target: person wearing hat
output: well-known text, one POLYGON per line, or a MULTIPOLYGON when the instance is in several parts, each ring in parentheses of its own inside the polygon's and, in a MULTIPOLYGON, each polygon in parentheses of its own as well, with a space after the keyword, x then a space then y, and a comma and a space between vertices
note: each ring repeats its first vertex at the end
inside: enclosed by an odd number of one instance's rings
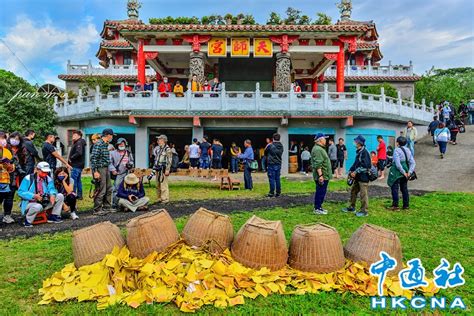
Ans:
POLYGON ((41 162, 37 165, 35 174, 27 175, 22 181, 18 190, 18 194, 21 199, 20 205, 21 209, 21 213, 25 216, 24 227, 31 227, 36 217, 36 215, 44 210, 52 209, 51 215, 48 216, 48 223, 62 223, 61 213, 64 201, 64 195, 58 193, 55 187, 53 179, 50 177, 51 169, 47 162, 41 162))
POLYGON ((171 149, 167 144, 168 139, 166 135, 161 135, 157 137, 158 141, 158 146, 154 150, 155 161, 153 169, 156 171, 157 187, 156 191, 158 203, 169 203, 169 196, 168 177, 170 173, 171 166, 172 160, 172 153, 171 149))
POLYGON ((354 140, 356 148, 356 155, 355 160, 349 171, 350 172, 349 177, 354 180, 352 186, 351 191, 350 206, 343 209, 343 212, 350 212, 354 213, 356 210, 356 204, 357 196, 360 191, 361 207, 360 211, 355 213, 356 216, 363 217, 368 215, 368 189, 369 177, 368 172, 371 167, 371 158, 369 153, 365 146, 365 139, 362 135, 358 135, 354 140))
POLYGON ((111 204, 112 193, 113 189, 111 182, 110 173, 108 169, 110 164, 110 154, 108 147, 114 136, 114 131, 108 128, 103 130, 101 137, 94 145, 90 158, 90 164, 93 176, 94 179, 100 183, 94 196, 94 206, 93 211, 95 215, 103 215, 109 211, 113 211, 111 204))
POLYGON ((138 210, 146 210, 149 202, 149 198, 145 196, 145 193, 142 181, 136 174, 132 173, 126 175, 118 187, 117 194, 118 201, 118 205, 120 209, 129 210, 135 212, 138 210))
POLYGON ((116 149, 111 152, 110 157, 111 163, 110 161, 109 170, 111 173, 111 177, 114 181, 114 187, 112 199, 112 204, 114 208, 117 207, 117 193, 119 185, 123 182, 124 178, 133 167, 134 165, 134 158, 132 153, 128 149, 128 143, 125 138, 119 138, 116 143, 116 149))
POLYGON ((318 133, 314 139, 315 144, 312 149, 311 154, 311 163, 313 171, 313 177, 316 184, 316 190, 314 200, 314 213, 318 215, 326 215, 328 212, 324 209, 322 207, 327 191, 328 184, 332 176, 331 162, 325 148, 326 144, 326 139, 329 137, 322 133, 318 133))
POLYGON ((53 173, 56 168, 57 164, 57 160, 60 160, 62 164, 71 170, 72 168, 69 164, 61 155, 53 144, 56 142, 56 134, 52 132, 47 132, 49 133, 46 133, 45 141, 42 148, 42 153, 44 161, 46 161, 49 165, 53 173))
POLYGON ((405 210, 409 209, 409 203, 408 180, 415 170, 416 164, 415 160, 408 147, 406 147, 407 143, 407 139, 404 137, 398 137, 396 141, 396 148, 393 155, 393 163, 390 169, 387 181, 388 186, 391 188, 392 198, 392 204, 388 209, 394 211, 399 211, 399 188, 402 193, 403 203, 403 209, 405 210))

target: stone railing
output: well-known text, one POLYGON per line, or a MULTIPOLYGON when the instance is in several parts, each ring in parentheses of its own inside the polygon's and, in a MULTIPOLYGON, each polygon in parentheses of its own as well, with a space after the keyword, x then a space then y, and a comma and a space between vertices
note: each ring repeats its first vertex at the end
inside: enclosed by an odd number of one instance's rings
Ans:
MULTIPOLYGON (((127 65, 111 65, 107 68, 100 67, 96 67, 92 66, 91 61, 87 64, 71 64, 68 60, 67 69, 67 75, 93 75, 97 76, 104 75, 131 75, 136 76, 138 72, 137 65, 133 64, 127 65)), ((155 70, 150 66, 146 64, 145 72, 146 76, 156 76, 155 70)))
POLYGON ((328 92, 328 85, 324 83, 324 91, 315 93, 311 92, 296 93, 292 92, 268 92, 260 91, 258 83, 255 91, 226 91, 224 82, 220 92, 202 92, 194 93, 188 88, 183 97, 176 97, 173 93, 163 94, 157 91, 156 82, 151 91, 129 92, 124 91, 124 86, 122 82, 120 92, 101 94, 97 86, 94 95, 83 96, 79 94, 78 98, 72 99, 55 100, 55 108, 61 121, 75 120, 92 116, 126 116, 132 114, 187 116, 205 115, 210 113, 215 116, 293 116, 332 116, 383 117, 392 120, 399 121, 414 120, 421 124, 429 122, 433 115, 433 105, 426 106, 424 100, 421 104, 417 104, 412 100, 403 100, 399 91, 398 98, 392 98, 385 95, 383 88, 380 95, 375 95, 362 93, 357 85, 356 92, 346 93, 328 92))
MULTIPOLYGON (((378 66, 366 65, 362 66, 356 65, 346 65, 344 68, 345 76, 395 76, 413 76, 413 66, 411 62, 410 62, 409 66, 397 65, 392 65, 390 62, 388 66, 378 66)), ((325 76, 336 76, 336 67, 335 65, 328 68, 325 72, 325 76)))

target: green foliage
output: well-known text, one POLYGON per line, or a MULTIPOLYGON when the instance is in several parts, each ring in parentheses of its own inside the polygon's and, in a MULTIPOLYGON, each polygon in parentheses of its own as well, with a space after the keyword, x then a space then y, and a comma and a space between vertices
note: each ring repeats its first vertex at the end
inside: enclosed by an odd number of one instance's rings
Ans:
POLYGON ((299 23, 299 22, 301 18, 301 11, 291 7, 290 8, 289 6, 285 12, 287 16, 287 17, 285 20, 285 24, 292 25, 300 24, 299 23))
POLYGON ((266 23, 268 25, 280 25, 282 22, 281 16, 277 13, 276 12, 272 12, 271 11, 270 16, 266 23))
MULTIPOLYGON (((385 82, 384 83, 365 87, 361 87, 360 89, 362 93, 372 94, 379 95, 381 94, 381 89, 383 86, 385 95, 393 98, 397 98, 398 96, 398 92, 396 88, 390 84, 385 82)), ((350 87, 349 91, 354 92, 356 91, 356 87, 350 87)))
POLYGON ((56 115, 53 106, 53 96, 45 93, 39 92, 25 80, 6 70, 0 69, 0 129, 11 132, 16 131, 23 133, 30 128, 35 130, 39 134, 46 131, 55 131, 56 115))
POLYGON ((313 22, 313 24, 318 25, 328 25, 332 24, 332 18, 326 14, 324 13, 318 12, 317 15, 318 18, 313 22))
POLYGON ((170 16, 166 16, 168 17, 158 18, 150 18, 149 21, 150 24, 160 25, 171 24, 180 24, 184 25, 191 24, 201 24, 201 21, 196 17, 195 16, 191 17, 178 17, 174 18, 170 16))
POLYGON ((474 68, 470 67, 465 68, 437 69, 432 69, 422 76, 421 80, 415 83, 415 101, 419 104, 423 98, 428 102, 440 103, 442 101, 447 100, 455 105, 458 105, 462 102, 467 102, 472 99, 474 99, 474 68))
POLYGON ((114 83, 112 79, 108 77, 96 76, 88 76, 82 79, 85 86, 86 87, 91 90, 95 90, 96 86, 99 86, 101 94, 106 94, 111 91, 110 90, 114 83))
POLYGON ((253 15, 249 14, 248 14, 246 15, 245 15, 242 21, 242 24, 245 25, 255 25, 256 23, 255 19, 254 19, 253 15))

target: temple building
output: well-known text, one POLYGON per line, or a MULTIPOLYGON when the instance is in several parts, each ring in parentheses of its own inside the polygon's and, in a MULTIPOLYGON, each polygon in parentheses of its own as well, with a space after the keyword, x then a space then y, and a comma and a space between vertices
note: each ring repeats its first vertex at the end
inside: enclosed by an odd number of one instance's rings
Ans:
POLYGON ((430 120, 433 112, 431 105, 413 103, 414 83, 420 78, 413 73, 413 66, 380 65, 382 55, 378 42, 379 35, 373 21, 363 22, 350 20, 351 1, 343 0, 339 5, 342 18, 334 25, 248 25, 227 23, 220 25, 193 24, 171 25, 147 24, 138 19, 138 1, 128 0, 128 20, 105 20, 101 35, 102 41, 96 55, 101 66, 71 64, 68 60, 67 73, 58 76, 66 82, 66 90, 73 90, 78 97, 55 102, 55 107, 59 117, 61 135, 68 138, 74 129, 82 129, 88 136, 109 126, 128 140, 134 150, 138 167, 149 166, 149 145, 158 134, 165 133, 175 145, 178 152, 195 137, 200 138, 204 135, 219 138, 227 148, 233 142, 242 143, 247 137, 253 141, 255 149, 263 147, 265 138, 278 131, 287 150, 290 141, 302 142, 311 148, 313 134, 323 132, 335 138, 345 138, 352 158, 352 140, 358 133, 366 136, 369 148, 376 146, 376 135, 383 135, 391 145, 408 119, 422 125, 430 120), (219 92, 190 91, 190 79, 194 74, 200 84, 217 77, 221 88, 219 92), (363 93, 360 88, 385 82, 390 83, 398 90, 397 98, 386 96, 383 89, 376 95, 363 93), (83 88, 85 80, 96 76, 112 79, 113 84, 109 92, 104 93, 99 89, 83 88), (183 97, 158 91, 158 87, 165 76, 173 86, 178 80, 185 87, 183 97), (130 91, 137 83, 141 86, 148 82, 153 88, 148 91, 130 91), (301 88, 301 92, 295 89, 296 84, 301 88))

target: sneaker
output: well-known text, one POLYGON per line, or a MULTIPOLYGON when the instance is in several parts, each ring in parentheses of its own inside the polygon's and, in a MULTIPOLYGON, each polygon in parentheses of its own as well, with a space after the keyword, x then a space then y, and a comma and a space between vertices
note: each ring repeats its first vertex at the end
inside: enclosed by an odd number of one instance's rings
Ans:
POLYGON ((275 197, 275 195, 271 193, 267 194, 267 198, 268 197, 270 198, 275 197))
POLYGON ((347 208, 343 208, 342 211, 342 212, 349 213, 355 212, 355 208, 351 207, 345 207, 347 208))
POLYGON ((117 212, 117 208, 115 207, 109 207, 111 208, 107 208, 106 207, 105 212, 110 213, 115 213, 117 212))
POLYGON ((405 210, 409 210, 410 209, 409 206, 405 206, 401 209, 405 210))
POLYGON ((60 216, 54 215, 50 215, 48 218, 48 223, 60 223, 62 222, 62 218, 60 216))
POLYGON ((279 193, 275 194, 275 197, 280 197, 281 195, 282 194, 279 193))
POLYGON ((391 211, 398 211, 401 209, 397 206, 389 206, 385 208, 388 210, 391 211))
POLYGON ((328 213, 329 212, 321 208, 319 209, 314 209, 313 212, 317 215, 327 215, 328 213))
POLYGON ((357 217, 364 217, 368 216, 368 212, 366 211, 362 211, 362 210, 358 212, 355 214, 357 217))
POLYGON ((79 217, 76 213, 77 212, 71 212, 71 218, 72 220, 76 220, 80 218, 79 217))
POLYGON ((7 224, 11 224, 15 222, 15 220, 10 216, 12 215, 5 215, 3 218, 2 222, 7 224))
POLYGON ((24 223, 24 227, 29 228, 33 227, 34 226, 25 219, 24 223))

